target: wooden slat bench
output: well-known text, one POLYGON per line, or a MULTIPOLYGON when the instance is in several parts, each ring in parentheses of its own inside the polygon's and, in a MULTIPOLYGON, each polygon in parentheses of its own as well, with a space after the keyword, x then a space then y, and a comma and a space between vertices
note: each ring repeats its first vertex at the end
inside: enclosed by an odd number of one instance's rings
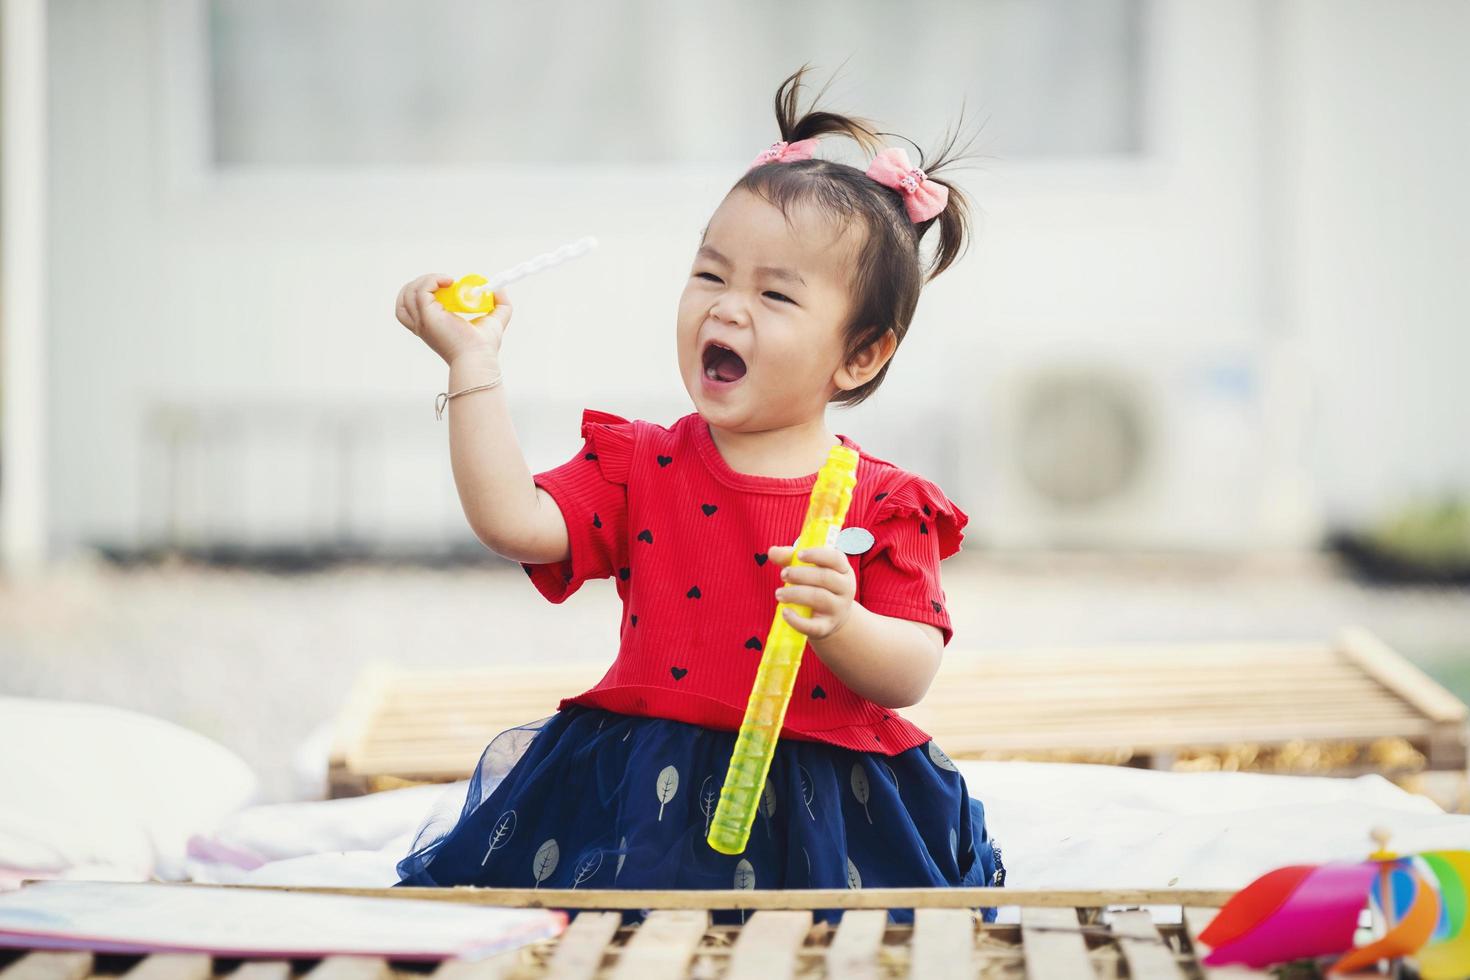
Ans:
MULTIPOLYGON (((331 957, 309 961, 240 961, 185 954, 129 956, 0 950, 0 980, 80 980, 126 976, 131 980, 207 980, 228 975, 237 980, 406 980, 431 974, 437 980, 528 980, 532 978, 658 980, 665 978, 920 978, 937 980, 1011 977, 1032 980, 1087 980, 1130 977, 1157 980, 1267 978, 1270 974, 1237 968, 1204 970, 1196 938, 1231 893, 1211 890, 1032 891, 1008 889, 662 892, 477 889, 293 889, 500 905, 585 909, 561 937, 483 960, 427 964, 391 962, 371 957, 331 957), (983 924, 970 908, 1000 903, 1021 906, 1020 925, 983 924), (749 910, 743 925, 711 925, 709 911, 720 907, 749 910), (813 924, 811 909, 845 908, 840 925, 813 924), (1176 906, 1181 923, 1155 923, 1145 906, 1176 906), (623 926, 618 908, 652 909, 642 925, 623 926), (913 926, 889 924, 887 908, 915 908, 913 926)), ((1306 963, 1287 977, 1318 977, 1306 963)))
MULTIPOLYGON (((1348 629, 1330 643, 1252 643, 972 653, 949 651, 926 699, 903 713, 933 735, 952 757, 1103 762, 1168 769, 1222 768, 1320 775, 1384 774, 1411 787, 1429 773, 1450 776, 1449 790, 1435 794, 1447 809, 1470 809, 1466 784, 1467 706, 1364 629, 1348 629)), ((575 662, 536 668, 429 670, 376 666, 359 677, 338 720, 328 773, 331 796, 349 796, 410 784, 465 779, 494 734, 552 713, 559 699, 595 684, 607 665, 575 662)))

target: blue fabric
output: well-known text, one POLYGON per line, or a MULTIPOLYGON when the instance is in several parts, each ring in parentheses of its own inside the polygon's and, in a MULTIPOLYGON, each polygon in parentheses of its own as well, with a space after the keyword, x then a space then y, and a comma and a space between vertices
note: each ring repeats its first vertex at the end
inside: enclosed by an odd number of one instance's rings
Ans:
MULTIPOLYGON (((485 749, 459 815, 426 822, 409 853, 398 865, 399 885, 659 889, 1003 886, 1005 875, 999 848, 986 831, 983 804, 969 796, 963 777, 933 741, 890 757, 819 743, 781 739, 746 853, 732 857, 712 850, 705 838, 736 735, 666 719, 627 716, 574 705, 548 719, 500 734, 485 749)), ((740 912, 715 913, 715 921, 741 921, 740 912)), ((824 909, 817 918, 835 922, 841 912, 824 909)), ((894 921, 911 921, 910 911, 895 910, 894 921)), ((994 922, 995 908, 982 909, 983 921, 994 922)))

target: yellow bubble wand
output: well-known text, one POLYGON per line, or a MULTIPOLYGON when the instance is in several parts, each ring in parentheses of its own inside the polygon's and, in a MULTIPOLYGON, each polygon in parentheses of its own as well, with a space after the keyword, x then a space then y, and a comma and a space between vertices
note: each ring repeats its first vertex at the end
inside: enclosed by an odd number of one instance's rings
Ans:
POLYGON ((586 253, 597 246, 597 240, 591 236, 586 236, 552 251, 541 254, 496 274, 489 279, 477 274, 463 276, 452 284, 434 291, 435 298, 450 312, 480 316, 491 313, 495 308, 494 291, 510 283, 586 253))
MULTIPOLYGON (((775 613, 707 838, 712 849, 732 856, 745 850, 808 639, 787 622, 782 611, 789 607, 805 618, 811 615, 810 607, 780 603, 775 613)), ((846 516, 856 479, 858 452, 840 445, 832 448, 816 479, 800 535, 790 565, 810 565, 794 557, 806 548, 832 546, 846 516)))

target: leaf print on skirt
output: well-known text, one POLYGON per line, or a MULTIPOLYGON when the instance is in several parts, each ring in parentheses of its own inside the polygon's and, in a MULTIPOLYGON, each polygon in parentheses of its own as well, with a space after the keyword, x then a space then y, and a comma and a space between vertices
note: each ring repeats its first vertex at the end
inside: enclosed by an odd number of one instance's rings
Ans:
POLYGON ((533 859, 532 868, 535 881, 535 888, 539 888, 539 884, 544 881, 554 872, 559 860, 559 847, 555 838, 545 841, 537 851, 533 859))
POLYGON ((498 848, 505 846, 515 829, 516 815, 514 810, 504 812, 496 823, 491 833, 486 853, 481 862, 482 867, 488 860, 489 856, 498 848))
MULTIPOLYGON (((748 859, 742 859, 736 864, 733 887, 737 890, 754 890, 756 881, 753 866, 748 859)), ((745 920, 745 912, 742 908, 740 912, 740 920, 743 924, 745 920)))
POLYGON ((880 763, 892 782, 894 783, 895 792, 898 792, 898 780, 896 774, 888 763, 880 760, 880 763))
POLYGON ((859 803, 863 805, 869 824, 873 824, 872 818, 867 806, 870 795, 870 785, 867 775, 860 762, 856 762, 852 765, 850 780, 852 791, 859 803))
POLYGON ((658 820, 662 821, 664 808, 677 792, 679 781, 678 771, 674 765, 668 765, 660 772, 656 783, 657 795, 660 804, 658 820))
POLYGON ((931 740, 927 745, 928 754, 934 764, 942 769, 952 772, 957 772, 955 765, 943 750, 939 747, 935 741, 931 740))
POLYGON ((763 817, 766 826, 768 838, 773 838, 772 822, 776 813, 777 799, 771 780, 768 774, 759 803, 759 810, 763 817))
POLYGON ((717 807, 720 787, 714 785, 714 775, 706 776, 701 786, 700 799, 700 806, 705 819, 704 835, 708 837, 713 813, 717 807))
POLYGON ((587 880, 600 869, 602 862, 602 850, 595 850, 579 861, 574 872, 573 882, 571 887, 575 889, 582 883, 587 880))
POLYGON ((801 798, 810 818, 813 822, 817 819, 811 808, 814 798, 815 788, 810 775, 803 766, 796 766, 801 798))

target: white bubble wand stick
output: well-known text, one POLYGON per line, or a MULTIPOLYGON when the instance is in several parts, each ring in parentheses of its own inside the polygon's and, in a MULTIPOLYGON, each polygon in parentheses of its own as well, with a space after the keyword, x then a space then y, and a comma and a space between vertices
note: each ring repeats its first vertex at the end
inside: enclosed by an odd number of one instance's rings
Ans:
POLYGON ((433 293, 435 297, 449 312, 483 315, 493 312, 495 306, 494 291, 510 283, 553 267, 594 249, 598 243, 594 236, 585 236, 577 240, 552 251, 543 253, 500 272, 488 279, 477 274, 466 275, 450 286, 440 288, 433 293))

